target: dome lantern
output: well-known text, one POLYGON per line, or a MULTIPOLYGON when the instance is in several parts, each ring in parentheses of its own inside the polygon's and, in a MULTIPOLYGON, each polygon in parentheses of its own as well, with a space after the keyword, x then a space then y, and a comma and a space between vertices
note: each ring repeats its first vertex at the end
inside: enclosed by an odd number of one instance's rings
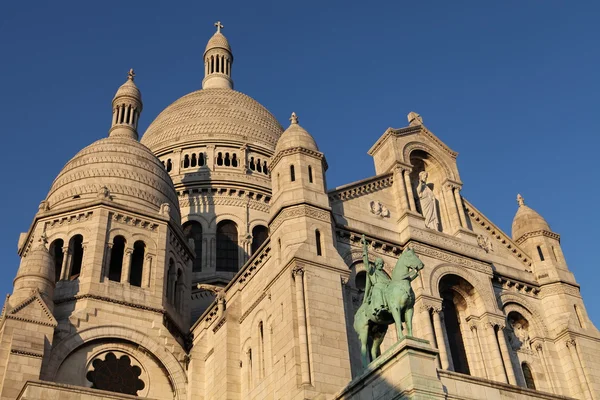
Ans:
POLYGON ((138 139, 137 127, 140 114, 143 106, 141 97, 141 93, 134 82, 135 73, 131 68, 128 73, 128 77, 126 82, 120 86, 116 93, 112 103, 113 115, 111 128, 109 132, 109 136, 114 137, 125 137, 132 138, 136 140, 138 139))
POLYGON ((205 77, 202 83, 203 89, 216 88, 233 89, 233 82, 231 78, 231 69, 233 62, 233 57, 229 43, 225 36, 221 33, 221 29, 225 27, 218 21, 214 24, 217 28, 217 31, 208 42, 204 54, 205 77))

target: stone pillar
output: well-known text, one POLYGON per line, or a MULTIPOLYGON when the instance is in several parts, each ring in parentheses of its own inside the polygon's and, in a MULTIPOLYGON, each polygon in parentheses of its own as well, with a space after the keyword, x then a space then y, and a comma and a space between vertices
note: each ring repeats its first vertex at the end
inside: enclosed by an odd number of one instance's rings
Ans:
POLYGON ((481 341, 479 334, 478 326, 473 323, 469 326, 472 335, 475 347, 475 351, 477 360, 480 366, 479 368, 481 377, 489 379, 489 375, 483 355, 485 352, 483 347, 481 341))
POLYGON ((108 281, 107 277, 108 278, 111 260, 113 243, 107 243, 107 245, 105 251, 106 252, 105 261, 101 275, 101 281, 105 281, 104 280, 108 281))
POLYGON ((543 348, 542 343, 539 342, 534 345, 534 347, 541 361, 542 365, 544 369, 544 372, 547 378, 549 387, 550 387, 552 393, 556 393, 556 388, 554 387, 553 378, 548 367, 543 350, 543 348))
POLYGON ((409 204, 410 204, 410 209, 415 212, 417 212, 417 209, 415 204, 414 195, 411 183, 410 181, 409 172, 408 170, 403 170, 403 175, 407 192, 409 204))
POLYGON ((59 280, 67 280, 69 276, 69 269, 71 254, 70 256, 69 246, 67 245, 62 248, 63 253, 63 257, 60 276, 59 280))
POLYGON ((215 146, 213 145, 207 145, 206 162, 206 166, 212 171, 214 171, 216 164, 215 150, 215 146))
POLYGON ((408 200, 407 191, 405 184, 404 177, 404 168, 400 167, 396 167, 393 171, 394 193, 396 200, 396 205, 398 210, 398 214, 401 215, 403 214, 405 210, 410 210, 410 205, 408 200))
POLYGON ((455 185, 446 181, 441 190, 443 194, 443 198, 446 205, 447 218, 449 222, 449 231, 455 231, 461 227, 461 224, 457 209, 453 192, 455 185))
POLYGON ((118 115, 118 108, 114 109, 113 110, 113 116, 112 125, 113 127, 116 123, 118 115))
MULTIPOLYGON (((430 317, 430 313, 433 307, 424 304, 421 308, 422 312, 421 313, 421 320, 425 329, 424 335, 426 340, 430 343, 432 347, 436 347, 434 328, 430 317)), ((436 357, 438 368, 441 368, 441 361, 438 353, 438 356, 436 357)))
POLYGON ((460 187, 456 186, 455 188, 454 186, 453 192, 455 197, 457 209, 461 224, 463 228, 468 229, 468 225, 466 219, 462 198, 460 195, 460 187))
POLYGON ((505 369, 506 373, 508 377, 508 383, 513 385, 517 385, 517 382, 512 362, 510 355, 509 349, 507 345, 504 329, 504 326, 499 326, 498 335, 498 339, 501 351, 505 369))
POLYGON ((566 345, 569 350, 570 355, 578 377, 580 381, 581 392, 585 399, 594 399, 587 381, 584 370, 581 363, 581 359, 577 347, 575 339, 571 339, 566 341, 566 345))
POLYGON ((310 369, 308 351, 308 340, 306 322, 305 299, 303 278, 304 272, 304 268, 296 266, 292 272, 295 283, 298 327, 299 331, 300 362, 302 382, 303 385, 311 383, 310 374, 310 369))
POLYGON ((488 342, 488 352, 490 359, 490 365, 492 366, 495 379, 503 383, 508 383, 505 372, 503 364, 502 356, 497 339, 495 329, 496 324, 489 322, 486 325, 487 336, 488 342))
POLYGON ((149 288, 151 283, 151 272, 152 266, 153 256, 149 254, 146 254, 144 258, 143 274, 142 281, 142 287, 144 287, 149 288))
POLYGON ((131 260, 133 249, 131 248, 126 248, 124 252, 123 260, 122 265, 121 279, 120 283, 125 283, 125 282, 129 283, 131 260))
POLYGON ((433 308, 433 320, 435 332, 439 353, 440 362, 443 369, 450 370, 454 370, 453 365, 448 353, 447 339, 445 331, 442 326, 441 315, 442 312, 440 308, 433 308))

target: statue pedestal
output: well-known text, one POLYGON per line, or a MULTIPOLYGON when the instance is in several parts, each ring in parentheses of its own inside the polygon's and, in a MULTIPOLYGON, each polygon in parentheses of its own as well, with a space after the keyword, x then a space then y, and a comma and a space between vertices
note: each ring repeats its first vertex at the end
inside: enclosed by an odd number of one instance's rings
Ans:
POLYGON ((438 376, 436 365, 437 350, 431 347, 428 341, 410 337, 398 342, 374 361, 370 363, 366 370, 359 376, 351 381, 348 386, 336 394, 333 399, 338 400, 403 399, 419 400, 430 399, 444 399, 445 395, 442 384, 438 376))

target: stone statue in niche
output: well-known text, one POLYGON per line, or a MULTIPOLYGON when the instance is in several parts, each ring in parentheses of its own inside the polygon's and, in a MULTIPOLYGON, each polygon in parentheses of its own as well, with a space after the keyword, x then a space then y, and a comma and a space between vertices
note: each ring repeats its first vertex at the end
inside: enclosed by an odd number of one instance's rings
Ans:
POLYGON ((374 265, 370 264, 368 258, 368 245, 364 235, 361 241, 363 248, 363 262, 367 270, 367 277, 363 302, 355 314, 354 321, 354 328, 358 335, 361 346, 361 360, 364 368, 381 354, 380 346, 383 341, 389 325, 395 324, 398 341, 402 340, 404 336, 402 323, 404 322, 407 336, 412 336, 412 320, 414 309, 415 295, 410 283, 419 276, 419 271, 425 266, 412 249, 404 250, 396 263, 391 280, 383 270, 384 263, 382 258, 376 258, 374 265))
POLYGON ((509 323, 512 332, 509 336, 509 341, 513 350, 531 350, 531 347, 529 331, 529 324, 524 318, 520 317, 513 316, 512 318, 509 318, 509 323))
POLYGON ((433 192, 427 183, 428 174, 425 170, 419 173, 419 181, 416 192, 419 199, 423 217, 425 218, 425 226, 430 229, 439 230, 439 218, 437 212, 437 201, 433 192))
POLYGON ((386 218, 390 216, 390 214, 389 209, 379 201, 371 201, 370 204, 370 211, 371 213, 381 217, 386 218))
POLYGON ((488 236, 483 235, 479 234, 481 235, 478 235, 477 240, 479 247, 483 249, 487 252, 489 253, 489 252, 493 251, 493 246, 491 241, 488 236))

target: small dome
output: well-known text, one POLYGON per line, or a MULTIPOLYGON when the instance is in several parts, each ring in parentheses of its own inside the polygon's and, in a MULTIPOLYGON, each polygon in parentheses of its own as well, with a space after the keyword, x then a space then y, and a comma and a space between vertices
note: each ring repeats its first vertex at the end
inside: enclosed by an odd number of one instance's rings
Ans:
POLYGON ((318 147, 313 137, 302 127, 298 123, 298 119, 295 113, 292 113, 291 122, 290 126, 284 131, 277 143, 275 150, 275 154, 287 149, 299 147, 315 151, 319 151, 318 147))
POLYGON ((214 34, 208 42, 205 51, 205 53, 210 50, 216 48, 220 48, 226 50, 231 53, 232 53, 232 51, 228 41, 224 35, 219 31, 214 34))
POLYGON ((525 234, 542 230, 551 232, 551 228, 544 218, 541 215, 531 208, 525 205, 523 199, 519 194, 518 198, 519 208, 513 220, 512 227, 512 236, 513 240, 518 240, 525 234))
POLYGON ((158 213, 165 202, 169 205, 171 218, 180 224, 178 198, 172 181, 161 162, 148 148, 132 138, 111 136, 95 142, 82 150, 68 162, 53 183, 47 198, 50 210, 75 206, 101 198, 109 199, 120 204, 153 214, 158 213))
POLYGON ((113 99, 113 102, 119 98, 124 97, 129 97, 138 100, 141 104, 141 93, 137 86, 135 85, 134 80, 135 73, 134 73, 133 69, 130 69, 127 80, 124 84, 120 86, 115 95, 113 99))
POLYGON ((250 143, 264 147, 272 151, 275 147, 283 129, 273 115, 259 103, 247 95, 231 89, 212 88, 195 91, 177 100, 162 111, 150 125, 142 137, 141 142, 153 151, 157 152, 169 147, 206 140, 214 143, 220 139, 237 141, 243 143, 250 143))

